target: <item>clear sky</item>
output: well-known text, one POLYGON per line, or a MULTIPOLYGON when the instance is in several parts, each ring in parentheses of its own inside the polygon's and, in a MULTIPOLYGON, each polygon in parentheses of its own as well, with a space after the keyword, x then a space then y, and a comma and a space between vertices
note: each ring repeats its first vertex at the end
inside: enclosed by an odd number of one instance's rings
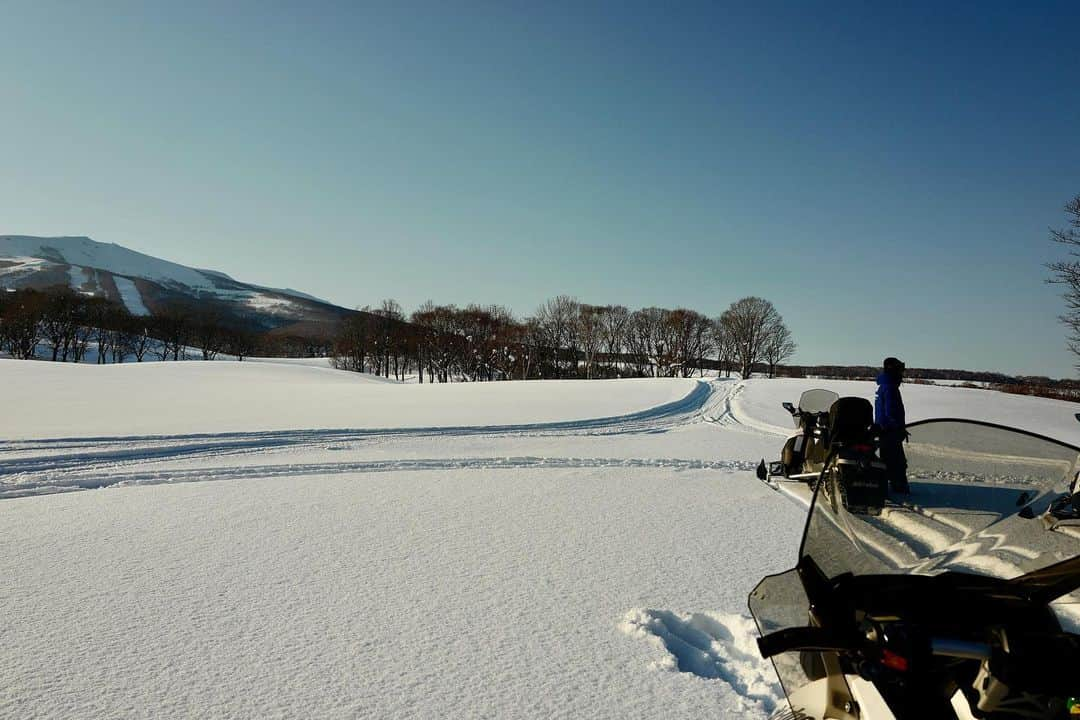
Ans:
POLYGON ((82 235, 263 284, 294 287, 349 307, 395 297, 409 310, 423 301, 501 303, 525 316, 547 297, 566 292, 586 302, 691 308, 717 315, 732 301, 749 293, 772 299, 795 332, 800 363, 873 363, 892 353, 913 365, 1074 375, 1057 317, 1063 307, 1042 266, 1062 253, 1047 240, 1047 228, 1064 224, 1062 205, 1080 191, 1080 3, 786 3, 322 2, 0 2, 0 234, 82 235))

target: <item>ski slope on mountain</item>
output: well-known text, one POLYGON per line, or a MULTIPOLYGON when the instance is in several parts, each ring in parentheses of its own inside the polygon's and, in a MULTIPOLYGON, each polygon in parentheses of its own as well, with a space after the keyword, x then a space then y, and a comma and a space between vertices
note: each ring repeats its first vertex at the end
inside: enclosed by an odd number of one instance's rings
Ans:
MULTIPOLYGON (((18 393, 18 412, 0 417, 0 563, 8 570, 0 610, 10 621, 0 644, 0 717, 249 717, 764 718, 784 707, 771 667, 756 657, 745 598, 759 577, 793 565, 805 509, 753 478, 754 463, 778 451, 786 419, 770 407, 816 382, 674 380, 398 385, 322 368, 269 363, 170 363, 98 367, 0 361, 0 381, 18 393)), ((1070 407, 1018 398, 1030 424, 1072 434, 1070 407)), ((978 401, 952 388, 928 388, 926 398, 951 415, 979 412, 978 401)), ((1005 396, 985 391, 987 413, 1005 396)))
POLYGON ((102 268, 123 276, 144 278, 166 284, 208 288, 212 286, 205 274, 198 270, 143 254, 112 243, 100 243, 85 237, 64 237, 48 238, 29 236, 0 236, 0 257, 30 257, 82 268, 102 268))
POLYGON ((307 294, 288 289, 278 289, 238 281, 223 272, 193 268, 151 256, 111 243, 98 242, 86 237, 45 237, 0 235, 0 289, 53 289, 65 286, 74 292, 105 298, 122 304, 134 315, 148 315, 171 301, 211 301, 244 317, 255 317, 267 328, 297 321, 335 322, 347 311, 307 294))

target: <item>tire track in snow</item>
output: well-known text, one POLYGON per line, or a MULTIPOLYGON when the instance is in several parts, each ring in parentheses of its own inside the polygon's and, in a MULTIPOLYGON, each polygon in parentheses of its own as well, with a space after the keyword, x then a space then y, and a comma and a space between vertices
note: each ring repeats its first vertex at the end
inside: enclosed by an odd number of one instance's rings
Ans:
POLYGON ((611 435, 661 432, 696 421, 714 391, 709 383, 700 380, 688 395, 676 401, 622 416, 546 423, 491 426, 466 426, 366 429, 311 429, 161 436, 141 436, 28 440, 0 443, 0 458, 7 454, 14 455, 0 464, 0 483, 4 476, 68 468, 84 468, 95 463, 144 462, 159 459, 173 460, 241 453, 262 452, 275 449, 325 446, 329 443, 395 438, 504 436, 611 435))
POLYGON ((17 480, 0 485, 0 499, 120 486, 150 485, 250 478, 263 478, 335 474, 466 469, 471 470, 522 469, 534 468, 557 469, 608 468, 661 468, 675 471, 706 470, 732 472, 753 470, 753 461, 725 460, 711 461, 668 458, 558 458, 525 456, 516 457, 451 458, 367 461, 349 461, 333 463, 292 463, 269 465, 226 466, 210 468, 94 472, 90 471, 47 474, 23 481, 17 480))
POLYGON ((0 443, 0 499, 119 485, 268 476, 421 469, 529 467, 660 467, 679 469, 753 470, 752 461, 706 461, 669 459, 477 458, 235 466, 228 468, 152 470, 156 463, 267 454, 281 450, 326 449, 340 443, 433 437, 544 437, 660 433, 691 424, 712 421, 717 411, 730 412, 730 396, 741 388, 741 383, 699 381, 683 399, 626 415, 592 419, 516 425, 365 429, 321 429, 184 435, 30 440, 0 443))
POLYGON ((746 382, 738 381, 732 388, 721 397, 718 404, 720 412, 711 416, 706 415, 704 419, 708 422, 725 427, 738 427, 745 430, 754 431, 762 434, 781 437, 788 437, 794 431, 755 419, 744 411, 740 406, 739 399, 746 388, 746 382))

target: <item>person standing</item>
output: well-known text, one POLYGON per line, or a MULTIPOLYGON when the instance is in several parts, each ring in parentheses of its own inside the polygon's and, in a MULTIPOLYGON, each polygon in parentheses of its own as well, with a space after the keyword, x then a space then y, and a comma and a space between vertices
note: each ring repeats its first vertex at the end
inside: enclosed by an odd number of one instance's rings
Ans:
POLYGON ((900 390, 905 369, 904 363, 895 357, 887 357, 883 363, 883 369, 877 378, 877 387, 875 406, 875 422, 882 430, 880 445, 881 460, 886 464, 891 491, 905 495, 910 491, 906 474, 907 462, 902 443, 907 438, 905 410, 900 390))

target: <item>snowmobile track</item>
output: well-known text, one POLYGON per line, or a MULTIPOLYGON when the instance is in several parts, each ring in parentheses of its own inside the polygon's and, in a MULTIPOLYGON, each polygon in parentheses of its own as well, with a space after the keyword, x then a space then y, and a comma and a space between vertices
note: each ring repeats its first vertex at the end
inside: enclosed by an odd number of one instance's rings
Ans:
POLYGON ((554 467, 664 467, 732 470, 752 469, 752 461, 721 461, 711 462, 673 459, 473 458, 297 464, 272 464, 198 469, 152 469, 158 463, 244 456, 258 456, 305 449, 335 449, 335 445, 412 438, 617 435, 666 432, 686 425, 710 421, 718 408, 730 414, 730 398, 742 383, 698 381, 691 392, 679 400, 628 415, 591 419, 520 425, 360 429, 319 429, 188 435, 73 438, 0 442, 0 499, 128 484, 149 484, 234 478, 421 469, 525 467, 541 466, 554 467))

